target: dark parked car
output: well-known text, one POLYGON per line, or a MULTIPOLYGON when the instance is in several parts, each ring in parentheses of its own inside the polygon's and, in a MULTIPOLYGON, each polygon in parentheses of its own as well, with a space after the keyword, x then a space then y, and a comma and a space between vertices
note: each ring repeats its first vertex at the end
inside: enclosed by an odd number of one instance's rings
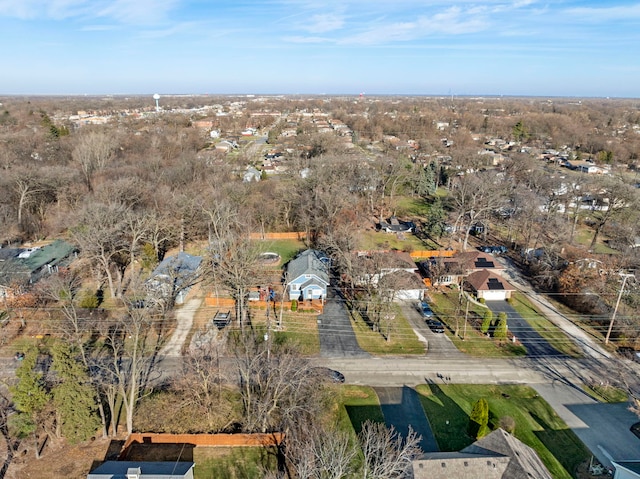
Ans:
POLYGON ((497 246, 484 246, 480 247, 480 251, 484 252, 485 253, 497 254, 497 255, 506 253, 508 250, 505 246, 499 245, 497 246))
POLYGON ((429 319, 431 320, 427 320, 427 324, 430 329, 435 333, 444 333, 445 331, 443 323, 437 320, 429 319))
POLYGON ((430 307, 429 304, 423 301, 419 303, 419 310, 424 318, 432 318, 433 316, 433 312, 430 307))
POLYGON ((318 376, 322 378, 330 381, 336 383, 345 383, 345 376, 338 371, 329 368, 321 367, 313 367, 313 372, 318 374, 318 376))

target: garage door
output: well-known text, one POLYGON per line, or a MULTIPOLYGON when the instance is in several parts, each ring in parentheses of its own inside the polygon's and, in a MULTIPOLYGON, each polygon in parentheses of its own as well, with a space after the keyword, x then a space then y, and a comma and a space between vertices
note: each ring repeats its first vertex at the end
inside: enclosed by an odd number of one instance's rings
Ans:
POLYGON ((506 298, 506 291, 484 291, 483 294, 484 299, 488 301, 495 300, 505 300, 506 298))

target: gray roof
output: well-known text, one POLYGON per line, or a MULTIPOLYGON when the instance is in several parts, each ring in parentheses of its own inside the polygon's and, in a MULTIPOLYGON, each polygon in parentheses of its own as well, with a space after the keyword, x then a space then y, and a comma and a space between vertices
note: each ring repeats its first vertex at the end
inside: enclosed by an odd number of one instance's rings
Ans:
POLYGON ((553 479, 551 475, 534 450, 503 430, 498 429, 458 452, 428 453, 413 461, 414 479, 447 479, 451 478, 464 479, 553 479))
POLYGON ((158 265, 152 273, 150 277, 154 278, 160 276, 178 277, 194 273, 198 268, 202 260, 202 256, 194 256, 184 252, 179 252, 177 255, 169 257, 165 257, 163 261, 158 265))
POLYGON ((636 475, 636 477, 640 477, 640 461, 614 461, 613 464, 616 468, 620 467, 626 469, 627 471, 636 475))
POLYGON ((194 462, 145 462, 123 461, 106 461, 87 475, 87 479, 127 479, 127 471, 139 473, 139 479, 180 479, 193 477, 192 470, 195 464, 194 462))
POLYGON ((413 467, 414 479, 495 479, 510 478, 504 474, 510 461, 510 457, 498 455, 485 456, 474 454, 467 454, 456 452, 441 452, 439 453, 429 453, 425 454, 413 462, 413 467))
POLYGON ((537 479, 553 479, 551 475, 544 465, 535 451, 502 429, 499 428, 461 451, 462 453, 466 453, 487 455, 496 453, 511 457, 511 460, 504 475, 505 478, 514 479, 529 479, 533 477, 537 479))
POLYGON ((301 276, 307 274, 316 276, 329 285, 329 259, 326 254, 320 251, 312 249, 308 249, 299 254, 296 258, 290 261, 287 267, 288 276, 288 280, 292 281, 301 276))

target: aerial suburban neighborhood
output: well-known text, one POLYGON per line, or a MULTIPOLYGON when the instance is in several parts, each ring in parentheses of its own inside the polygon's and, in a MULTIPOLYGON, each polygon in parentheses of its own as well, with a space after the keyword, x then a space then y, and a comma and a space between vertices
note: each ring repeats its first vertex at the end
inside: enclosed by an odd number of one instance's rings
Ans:
POLYGON ((640 179, 640 104, 639 100, 490 97, 256 95, 192 95, 46 97, 0 97, 0 465, 0 478, 354 478, 640 478, 640 179))

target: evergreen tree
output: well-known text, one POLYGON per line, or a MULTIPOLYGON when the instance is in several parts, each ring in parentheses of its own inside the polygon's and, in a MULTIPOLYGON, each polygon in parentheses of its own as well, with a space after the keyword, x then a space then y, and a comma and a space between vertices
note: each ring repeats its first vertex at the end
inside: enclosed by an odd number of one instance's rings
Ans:
POLYGON ((446 214, 440 198, 436 198, 429 210, 429 214, 425 224, 425 229, 428 234, 433 237, 440 238, 444 232, 446 214))
POLYGON ((16 376, 18 381, 15 385, 10 387, 13 402, 18 414, 12 416, 10 426, 14 434, 20 438, 25 438, 32 434, 35 434, 34 438, 36 443, 35 452, 36 458, 39 458, 39 449, 37 435, 38 418, 50 400, 50 396, 45 387, 42 373, 35 370, 37 362, 38 352, 36 349, 31 349, 25 353, 24 357, 16 371, 16 376))
POLYGON ((76 357, 71 348, 66 342, 59 341, 52 349, 53 367, 57 373, 59 383, 52 389, 53 399, 59 417, 62 435, 66 437, 72 444, 86 440, 93 435, 101 425, 94 390, 90 384, 88 374, 82 362, 76 357))
POLYGON ((487 308, 484 313, 483 320, 481 327, 481 331, 484 335, 485 334, 489 331, 492 325, 493 321, 493 312, 489 309, 487 308))
POLYGON ((507 317, 506 313, 502 312, 498 315, 498 320, 493 334, 494 338, 501 340, 507 339, 507 317))
POLYGON ((482 438, 490 432, 488 425, 489 419, 489 405, 485 398, 479 398, 474 404, 469 419, 468 434, 477 439, 482 438))

